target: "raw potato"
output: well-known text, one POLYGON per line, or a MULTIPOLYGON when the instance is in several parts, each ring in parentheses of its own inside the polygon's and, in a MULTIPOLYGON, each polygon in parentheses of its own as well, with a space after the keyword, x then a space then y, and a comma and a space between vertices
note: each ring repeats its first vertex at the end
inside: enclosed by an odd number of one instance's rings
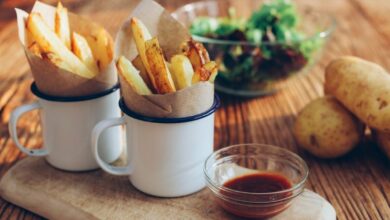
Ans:
POLYGON ((326 69, 325 78, 325 92, 335 97, 348 109, 362 121, 370 127, 386 132, 390 133, 390 75, 380 66, 374 63, 366 61, 362 59, 354 57, 342 57, 331 62, 326 69))
POLYGON ((374 131, 374 135, 377 142, 379 146, 386 154, 389 159, 390 157, 390 133, 386 133, 378 131, 374 131))
POLYGON ((363 126, 358 119, 354 116, 346 109, 333 97, 329 96, 326 96, 315 100, 307 105, 299 114, 295 123, 294 130, 294 135, 299 145, 316 156, 323 158, 333 158, 341 156, 349 152, 359 143, 363 133, 363 126))

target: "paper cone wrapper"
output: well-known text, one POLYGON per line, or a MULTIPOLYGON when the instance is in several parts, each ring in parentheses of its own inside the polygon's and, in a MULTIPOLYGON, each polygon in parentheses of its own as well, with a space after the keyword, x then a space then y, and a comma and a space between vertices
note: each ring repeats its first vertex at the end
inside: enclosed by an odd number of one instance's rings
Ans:
MULTIPOLYGON (((18 27, 19 39, 24 49, 27 58, 36 84, 39 90, 47 95, 65 97, 76 97, 96 94, 112 87, 117 84, 117 75, 115 66, 113 61, 105 70, 100 72, 97 76, 91 79, 87 79, 63 69, 59 68, 50 62, 51 61, 44 60, 30 52, 25 44, 26 34, 26 20, 28 16, 28 13, 20 9, 16 9, 18 27)), ((92 35, 98 31, 103 29, 103 27, 87 19, 72 13, 68 13, 71 33, 74 31, 83 36, 92 35)), ((32 11, 40 13, 48 25, 54 30, 55 7, 36 1, 32 11)))
MULTIPOLYGON (((142 96, 133 91, 126 81, 121 77, 119 77, 123 98, 126 105, 129 109, 145 116, 167 118, 177 118, 195 115, 206 111, 212 106, 214 99, 214 84, 207 82, 201 82, 179 91, 172 93, 161 95, 148 95, 142 96)), ((135 17, 142 21, 148 29, 152 36, 157 36, 161 47, 165 54, 168 62, 173 55, 181 53, 181 47, 182 43, 190 39, 190 35, 187 30, 182 24, 172 17, 170 13, 157 3, 150 0, 142 0, 132 12, 129 17, 124 23, 118 33, 115 42, 115 53, 116 61, 119 56, 123 56, 132 61, 138 54, 132 34, 130 23, 130 18, 135 17)))

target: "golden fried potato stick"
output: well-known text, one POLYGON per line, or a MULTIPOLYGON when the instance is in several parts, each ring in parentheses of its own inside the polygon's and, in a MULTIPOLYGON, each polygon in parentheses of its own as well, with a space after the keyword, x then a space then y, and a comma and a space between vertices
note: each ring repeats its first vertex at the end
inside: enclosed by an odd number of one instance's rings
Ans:
POLYGON ((207 63, 211 61, 210 60, 209 55, 207 51, 204 47, 203 44, 192 40, 189 41, 185 43, 183 50, 184 50, 184 53, 190 60, 194 69, 200 68, 207 63))
POLYGON ((164 58, 163 52, 156 37, 150 40, 146 41, 145 46, 145 52, 148 64, 150 68, 152 74, 151 74, 156 86, 155 88, 158 94, 163 94, 170 93, 176 91, 172 78, 171 74, 169 70, 166 62, 164 58))
POLYGON ((111 63, 112 62, 114 53, 113 48, 113 41, 111 37, 107 31, 102 28, 90 35, 86 36, 83 36, 86 38, 91 49, 98 66, 101 71, 106 69, 111 63))
POLYGON ((151 82, 146 69, 140 56, 139 55, 131 61, 135 68, 140 71, 140 75, 146 84, 152 91, 153 93, 154 89, 154 88, 151 82))
POLYGON ((216 63, 214 61, 210 61, 201 67, 196 69, 192 79, 192 83, 194 84, 201 81, 205 81, 214 82, 216 76, 218 72, 218 68, 216 63))
POLYGON ((194 71, 192 65, 190 61, 185 55, 179 54, 178 55, 174 55, 171 59, 171 63, 169 67, 170 70, 172 75, 173 80, 175 84, 176 89, 180 90, 191 86, 194 73, 194 71))
POLYGON ((142 78, 139 74, 139 72, 132 64, 132 63, 123 56, 121 56, 118 61, 117 64, 118 71, 121 75, 135 92, 140 95, 151 95, 152 93, 145 83, 142 78))
POLYGON ((62 59, 56 54, 54 53, 49 52, 47 53, 42 53, 42 55, 41 55, 43 60, 46 60, 52 63, 58 67, 62 69, 64 69, 70 71, 71 67, 71 66, 62 59))
POLYGON ((157 86, 152 75, 152 74, 146 55, 145 42, 151 39, 152 39, 152 37, 145 25, 141 21, 134 17, 130 19, 130 24, 134 40, 140 57, 144 65, 149 77, 149 79, 154 87, 156 87, 157 86))
POLYGON ((65 69, 70 72, 89 79, 94 77, 95 75, 83 62, 66 47, 60 39, 50 28, 44 21, 39 13, 31 13, 27 19, 27 29, 31 32, 32 36, 38 44, 44 54, 45 53, 51 57, 55 57, 55 59, 49 59, 52 60, 56 60, 56 64, 61 63, 60 67, 65 69))
POLYGON ((42 58, 42 55, 41 50, 39 46, 36 42, 32 42, 34 43, 30 44, 30 46, 28 46, 28 50, 35 55, 41 58, 42 58))
POLYGON ((88 44, 87 40, 82 36, 79 34, 75 32, 72 33, 71 44, 72 52, 96 75, 99 73, 99 69, 95 60, 93 56, 92 51, 88 44))
POLYGON ((67 8, 64 8, 60 1, 58 2, 55 14, 55 32, 57 35, 66 46, 66 47, 70 49, 71 47, 71 35, 67 8))

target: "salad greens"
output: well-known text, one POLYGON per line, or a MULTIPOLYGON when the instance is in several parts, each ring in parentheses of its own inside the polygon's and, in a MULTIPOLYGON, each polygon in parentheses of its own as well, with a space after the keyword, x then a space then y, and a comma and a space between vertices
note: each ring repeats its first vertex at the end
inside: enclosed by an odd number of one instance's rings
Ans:
POLYGON ((225 80, 236 83, 253 82, 259 82, 282 78, 302 69, 310 60, 314 52, 322 46, 323 40, 318 38, 305 39, 306 35, 298 30, 299 19, 299 15, 293 3, 289 0, 274 0, 264 4, 247 19, 237 17, 234 7, 229 9, 228 16, 219 18, 205 17, 199 17, 194 20, 190 28, 190 32, 194 35, 211 38, 219 40, 225 40, 245 43, 237 43, 233 44, 223 43, 205 43, 205 45, 213 57, 220 62, 220 76, 225 80))

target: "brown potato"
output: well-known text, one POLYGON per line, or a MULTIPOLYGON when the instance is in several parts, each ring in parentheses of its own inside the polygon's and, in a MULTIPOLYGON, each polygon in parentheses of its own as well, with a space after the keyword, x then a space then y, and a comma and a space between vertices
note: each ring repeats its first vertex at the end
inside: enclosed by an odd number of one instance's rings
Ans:
POLYGON ((373 131, 374 136, 378 145, 384 152, 387 156, 389 159, 390 157, 390 133, 387 133, 379 131, 373 131))
POLYGON ((325 92, 335 97, 350 111, 370 127, 386 132, 390 133, 390 75, 380 66, 374 63, 355 57, 342 57, 331 62, 326 69, 325 78, 325 92))
POLYGON ((294 135, 298 144, 305 149, 314 155, 323 158, 333 158, 341 156, 349 152, 359 143, 363 133, 363 126, 360 121, 339 103, 334 97, 327 96, 325 97, 316 99, 310 103, 299 113, 294 126, 294 135))

